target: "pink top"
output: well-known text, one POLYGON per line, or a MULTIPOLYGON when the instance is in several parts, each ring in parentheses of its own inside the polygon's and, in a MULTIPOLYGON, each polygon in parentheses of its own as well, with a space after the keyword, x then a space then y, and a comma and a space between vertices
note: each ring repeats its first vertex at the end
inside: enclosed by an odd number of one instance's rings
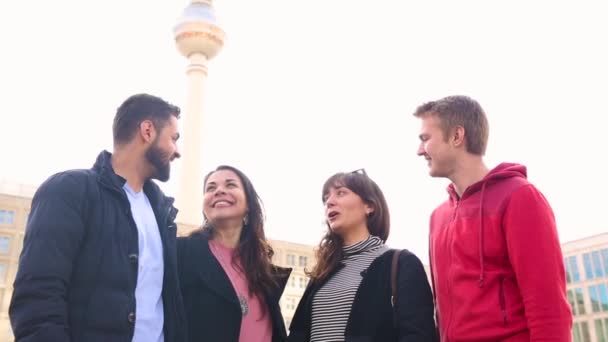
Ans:
MULTIPOLYGON (((272 338, 272 325, 268 308, 263 315, 262 305, 265 305, 264 301, 259 299, 256 295, 250 295, 247 282, 244 274, 237 269, 231 262, 234 252, 234 248, 228 248, 215 241, 209 240, 209 246, 211 251, 219 263, 230 280, 238 296, 245 298, 246 314, 242 316, 239 342, 271 342, 272 338)), ((235 261, 240 265, 240 260, 235 261)))

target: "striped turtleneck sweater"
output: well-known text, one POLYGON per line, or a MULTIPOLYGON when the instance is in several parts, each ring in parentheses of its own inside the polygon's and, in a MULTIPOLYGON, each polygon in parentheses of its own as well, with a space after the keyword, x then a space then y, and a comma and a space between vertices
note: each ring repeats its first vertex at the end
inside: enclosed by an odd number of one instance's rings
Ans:
POLYGON ((312 303, 311 342, 345 342, 345 330, 355 296, 362 279, 362 272, 367 269, 376 258, 388 250, 379 237, 371 236, 364 240, 352 245, 343 247, 344 258, 342 262, 345 266, 334 274, 318 291, 315 295, 312 303))

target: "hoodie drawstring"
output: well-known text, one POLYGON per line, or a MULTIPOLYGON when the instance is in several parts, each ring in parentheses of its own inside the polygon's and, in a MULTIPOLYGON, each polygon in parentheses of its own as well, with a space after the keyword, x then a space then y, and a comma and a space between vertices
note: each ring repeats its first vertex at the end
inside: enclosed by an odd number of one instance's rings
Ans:
POLYGON ((484 263, 484 218, 483 211, 484 197, 486 185, 486 182, 483 182, 480 197, 480 207, 479 212, 480 218, 479 241, 479 248, 480 270, 480 276, 478 282, 479 287, 482 288, 484 285, 485 276, 484 263))

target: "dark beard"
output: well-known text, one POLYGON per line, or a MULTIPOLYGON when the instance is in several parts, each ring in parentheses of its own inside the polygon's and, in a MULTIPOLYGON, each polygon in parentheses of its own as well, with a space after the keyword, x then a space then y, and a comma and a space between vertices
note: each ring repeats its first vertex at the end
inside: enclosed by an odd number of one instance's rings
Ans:
POLYGON ((164 182, 168 181, 170 177, 170 163, 168 155, 161 150, 155 142, 145 153, 146 159, 151 163, 155 170, 155 174, 152 174, 151 178, 164 182))

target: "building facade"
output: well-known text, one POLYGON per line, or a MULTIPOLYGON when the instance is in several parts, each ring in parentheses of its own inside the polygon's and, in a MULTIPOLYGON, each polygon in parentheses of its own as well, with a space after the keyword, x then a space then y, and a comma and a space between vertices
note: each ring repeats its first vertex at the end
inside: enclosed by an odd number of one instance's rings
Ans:
POLYGON ((8 310, 12 294, 12 285, 17 271, 19 256, 21 251, 25 228, 31 204, 31 200, 35 191, 35 187, 0 182, 0 341, 12 341, 13 337, 8 316, 8 310))
POLYGON ((315 262, 314 250, 312 246, 285 241, 271 240, 270 243, 275 253, 273 257, 273 264, 279 266, 291 268, 293 269, 280 301, 280 305, 287 329, 288 329, 300 299, 301 298, 310 278, 304 272, 311 270, 315 262))
POLYGON ((562 246, 566 271, 567 289, 567 295, 574 315, 573 336, 573 342, 608 342, 608 233, 601 234, 565 243, 562 246))

